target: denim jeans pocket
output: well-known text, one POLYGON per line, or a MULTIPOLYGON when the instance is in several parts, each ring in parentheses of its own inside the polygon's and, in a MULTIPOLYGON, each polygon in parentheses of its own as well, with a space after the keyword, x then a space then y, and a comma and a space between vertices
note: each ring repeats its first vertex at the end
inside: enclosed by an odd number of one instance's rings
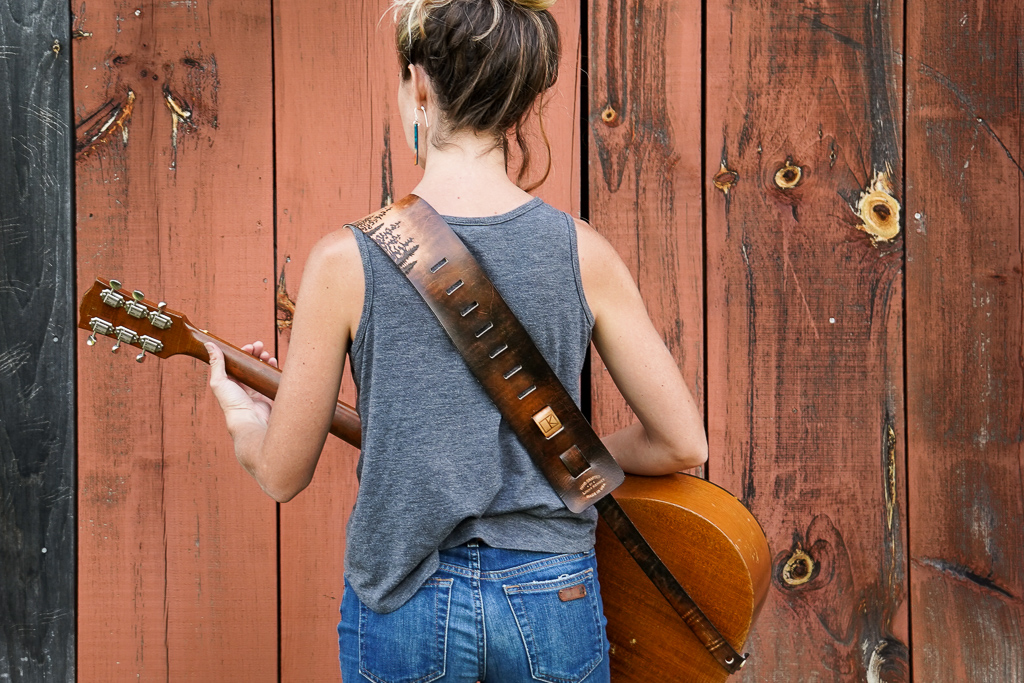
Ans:
POLYGON ((587 677, 601 662, 604 654, 601 617, 593 568, 574 574, 561 576, 557 579, 502 586, 519 628, 527 653, 533 678, 550 683, 577 683, 587 677))
POLYGON ((375 683, 428 683, 444 676, 449 610, 453 579, 431 578, 423 585, 412 598, 396 611, 386 614, 379 614, 360 604, 358 636, 359 646, 359 673, 375 683))

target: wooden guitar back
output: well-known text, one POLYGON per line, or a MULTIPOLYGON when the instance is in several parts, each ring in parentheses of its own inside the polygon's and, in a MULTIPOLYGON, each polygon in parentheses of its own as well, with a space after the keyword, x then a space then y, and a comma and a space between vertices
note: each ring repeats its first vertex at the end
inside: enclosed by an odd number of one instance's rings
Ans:
MULTIPOLYGON (((771 560, 765 534, 746 508, 727 491, 702 479, 680 474, 661 477, 629 476, 613 495, 675 576, 731 645, 742 653, 742 647, 768 592, 771 560)), ((603 522, 599 522, 597 548, 601 589, 611 645, 612 680, 616 683, 637 682, 724 682, 729 675, 709 653, 643 573, 603 522)))

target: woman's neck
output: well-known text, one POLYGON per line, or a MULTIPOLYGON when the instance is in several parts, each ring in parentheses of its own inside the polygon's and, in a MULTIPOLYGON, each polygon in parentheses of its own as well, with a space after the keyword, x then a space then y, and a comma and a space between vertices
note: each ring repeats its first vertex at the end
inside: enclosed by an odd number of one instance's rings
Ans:
POLYGON ((425 157, 425 169, 423 177, 413 192, 424 199, 441 214, 456 216, 488 216, 506 213, 530 200, 531 196, 520 188, 508 177, 502 148, 494 146, 494 140, 469 133, 454 134, 442 148, 430 146, 425 157))

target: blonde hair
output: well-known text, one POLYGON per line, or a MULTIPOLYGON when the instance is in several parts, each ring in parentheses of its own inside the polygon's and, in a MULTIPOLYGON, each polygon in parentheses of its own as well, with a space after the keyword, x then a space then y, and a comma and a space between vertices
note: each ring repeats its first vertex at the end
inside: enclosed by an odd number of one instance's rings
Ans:
POLYGON ((409 77, 408 65, 415 64, 422 67, 430 78, 443 116, 442 126, 431 126, 434 144, 443 144, 447 135, 465 129, 492 134, 508 156, 510 136, 514 137, 523 159, 516 182, 522 185, 530 167, 531 156, 524 132, 525 123, 536 104, 542 139, 548 153, 547 166, 541 179, 524 188, 529 191, 543 183, 550 171, 550 149, 543 125, 543 94, 557 79, 560 44, 557 26, 548 10, 556 0, 398 0, 393 5, 396 28, 396 44, 404 79, 409 77))

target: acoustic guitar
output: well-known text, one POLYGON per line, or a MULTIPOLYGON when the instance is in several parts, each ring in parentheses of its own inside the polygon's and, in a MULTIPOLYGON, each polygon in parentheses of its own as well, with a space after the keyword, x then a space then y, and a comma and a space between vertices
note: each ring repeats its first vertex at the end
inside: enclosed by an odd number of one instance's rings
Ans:
MULTIPOLYGON (((697 477, 680 474, 658 477, 629 476, 613 495, 684 588, 731 646, 740 651, 768 592, 771 560, 765 534, 747 509, 726 490, 697 477)), ((729 675, 651 583, 602 520, 598 527, 597 555, 611 654, 612 679, 617 683, 690 682, 705 683, 725 681, 729 675)), ((81 301, 79 327, 91 332, 86 343, 96 345, 99 335, 116 340, 112 350, 130 349, 140 363, 149 355, 164 358, 183 354, 209 363, 205 342, 216 343, 224 353, 227 374, 271 399, 276 395, 281 372, 215 335, 194 326, 185 315, 167 308, 165 303, 148 300, 137 290, 129 293, 118 281, 97 280, 81 301)), ((355 409, 339 400, 329 431, 354 446, 360 447, 360 419, 355 409)))

